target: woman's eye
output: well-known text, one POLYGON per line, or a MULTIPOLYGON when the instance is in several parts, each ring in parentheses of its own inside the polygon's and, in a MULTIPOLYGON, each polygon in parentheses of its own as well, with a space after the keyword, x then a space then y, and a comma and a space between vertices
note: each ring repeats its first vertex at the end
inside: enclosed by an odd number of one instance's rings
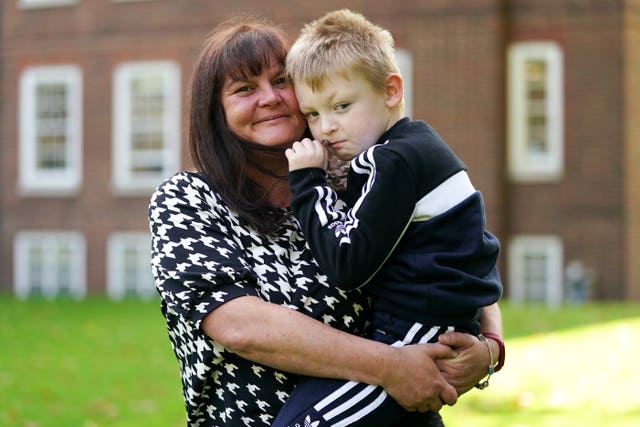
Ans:
POLYGON ((245 86, 241 86, 236 89, 236 93, 250 92, 252 89, 252 87, 247 85, 245 86))
POLYGON ((288 83, 288 79, 284 76, 283 76, 276 78, 273 82, 274 86, 283 86, 287 84, 288 83))

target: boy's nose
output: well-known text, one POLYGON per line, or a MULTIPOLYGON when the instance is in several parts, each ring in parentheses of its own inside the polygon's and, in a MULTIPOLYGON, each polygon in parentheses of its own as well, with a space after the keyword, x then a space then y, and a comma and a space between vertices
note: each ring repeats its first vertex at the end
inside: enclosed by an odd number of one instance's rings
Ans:
POLYGON ((321 130, 324 134, 329 135, 335 131, 337 129, 337 125, 335 121, 328 118, 326 118, 322 120, 321 126, 321 130))

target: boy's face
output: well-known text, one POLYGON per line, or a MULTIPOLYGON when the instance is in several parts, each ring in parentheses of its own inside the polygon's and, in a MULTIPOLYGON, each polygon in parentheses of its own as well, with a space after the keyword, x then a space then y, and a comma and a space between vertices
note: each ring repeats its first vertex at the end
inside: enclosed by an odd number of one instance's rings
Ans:
POLYGON ((343 160, 350 160, 376 143, 379 138, 397 119, 392 109, 388 107, 385 94, 382 88, 378 91, 374 91, 369 82, 357 76, 346 77, 340 74, 335 74, 328 77, 320 89, 315 90, 301 82, 296 82, 295 89, 301 111, 305 115, 314 138, 320 141, 327 141, 329 150, 337 157, 343 160))

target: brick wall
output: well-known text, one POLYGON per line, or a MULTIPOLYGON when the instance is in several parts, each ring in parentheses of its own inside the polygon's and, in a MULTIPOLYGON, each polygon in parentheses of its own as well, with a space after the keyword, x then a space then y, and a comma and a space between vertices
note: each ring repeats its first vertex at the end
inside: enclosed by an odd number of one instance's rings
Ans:
POLYGON ((598 281, 595 296, 599 298, 623 298, 625 277, 622 262, 624 250, 623 197, 623 175, 620 167, 624 159, 624 147, 621 143, 624 127, 621 78, 623 73, 621 19, 620 3, 615 1, 591 0, 577 2, 539 1, 524 0, 511 2, 511 40, 552 40, 558 42, 564 50, 565 88, 565 175, 561 182, 539 185, 523 184, 510 186, 510 233, 551 233, 563 238, 565 263, 577 258, 598 273, 598 281))
POLYGON ((626 1, 626 13, 624 23, 625 32, 624 69, 623 91, 625 103, 624 145, 626 154, 625 161, 622 166, 624 172, 625 190, 625 204, 624 221, 626 225, 625 242, 625 261, 626 297, 630 299, 639 300, 640 294, 640 264, 640 202, 640 120, 640 57, 640 0, 626 1))
MULTIPOLYGON (((628 257, 640 255, 640 196, 637 190, 640 130, 631 118, 639 115, 640 62, 637 47, 640 43, 638 19, 640 1, 580 0, 487 0, 451 1, 445 0, 296 2, 295 7, 283 7, 280 1, 245 0, 232 2, 162 0, 125 3, 98 0, 78 2, 75 6, 20 11, 12 1, 0 4, 2 101, 0 108, 0 179, 0 289, 9 288, 12 282, 12 243, 16 231, 26 229, 73 229, 85 233, 88 245, 88 283, 94 293, 105 289, 105 242, 108 234, 117 230, 147 230, 146 209, 149 197, 120 197, 111 190, 112 75, 114 66, 123 61, 170 58, 182 66, 182 101, 194 59, 207 33, 219 22, 242 11, 261 14, 284 26, 294 38, 302 23, 345 5, 364 12, 371 20, 393 31, 397 46, 410 50, 414 60, 413 116, 430 122, 468 165, 471 177, 486 199, 489 228, 506 244, 511 235, 521 233, 553 233, 564 239, 566 261, 577 258, 598 272, 597 298, 640 298, 638 266, 628 257), (24 198, 16 195, 17 164, 17 83, 21 70, 32 64, 77 63, 83 68, 84 164, 82 192, 71 198, 24 198), (511 184, 505 178, 505 46, 511 41, 536 39, 556 40, 565 53, 565 177, 557 184, 511 184), (626 32, 622 32, 623 12, 627 13, 626 32)), ((183 167, 189 167, 187 151, 183 146, 183 167)))
MULTIPOLYGON (((23 198, 16 194, 17 129, 15 108, 8 108, 2 119, 3 158, 1 172, 5 190, 2 197, 3 220, 1 225, 2 251, 8 255, 0 259, 4 287, 12 282, 12 241, 17 230, 34 229, 79 230, 88 238, 87 280, 92 292, 104 289, 105 240, 109 233, 116 230, 145 230, 147 197, 119 197, 111 192, 111 80, 114 66, 121 61, 169 58, 178 61, 182 68, 183 87, 186 87, 194 58, 205 36, 218 22, 243 10, 262 14, 283 25, 294 38, 302 23, 344 4, 334 3, 299 2, 296 8, 282 8, 280 2, 245 2, 234 4, 201 0, 188 2, 164 1, 133 3, 115 3, 105 1, 81 2, 71 7, 25 10, 5 6, 3 23, 4 69, 3 89, 12 106, 17 104, 17 81, 22 68, 38 64, 75 63, 82 67, 84 76, 83 111, 84 170, 82 190, 77 196, 66 198, 23 198)), ((412 1, 391 5, 385 2, 348 2, 352 9, 365 11, 371 20, 390 29, 394 34, 398 46, 409 49, 414 55, 415 67, 414 116, 430 121, 469 165, 475 183, 486 193, 491 226, 500 228, 500 207, 501 97, 502 50, 499 17, 495 16, 497 1, 474 1, 472 8, 448 3, 412 1), (478 41, 477 45, 468 44, 470 39, 478 41)))

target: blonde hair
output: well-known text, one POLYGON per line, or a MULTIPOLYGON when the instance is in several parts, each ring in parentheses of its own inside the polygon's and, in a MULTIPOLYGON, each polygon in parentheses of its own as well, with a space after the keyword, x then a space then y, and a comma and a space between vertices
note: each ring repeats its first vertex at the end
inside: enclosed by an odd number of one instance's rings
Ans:
POLYGON ((338 73, 347 77, 354 75, 364 78, 376 91, 384 91, 386 77, 393 73, 399 74, 394 52, 394 41, 390 32, 370 22, 362 15, 346 8, 328 13, 322 17, 303 26, 300 34, 288 53, 286 61, 286 72, 294 82, 302 82, 314 90, 321 88, 328 74, 338 73))

